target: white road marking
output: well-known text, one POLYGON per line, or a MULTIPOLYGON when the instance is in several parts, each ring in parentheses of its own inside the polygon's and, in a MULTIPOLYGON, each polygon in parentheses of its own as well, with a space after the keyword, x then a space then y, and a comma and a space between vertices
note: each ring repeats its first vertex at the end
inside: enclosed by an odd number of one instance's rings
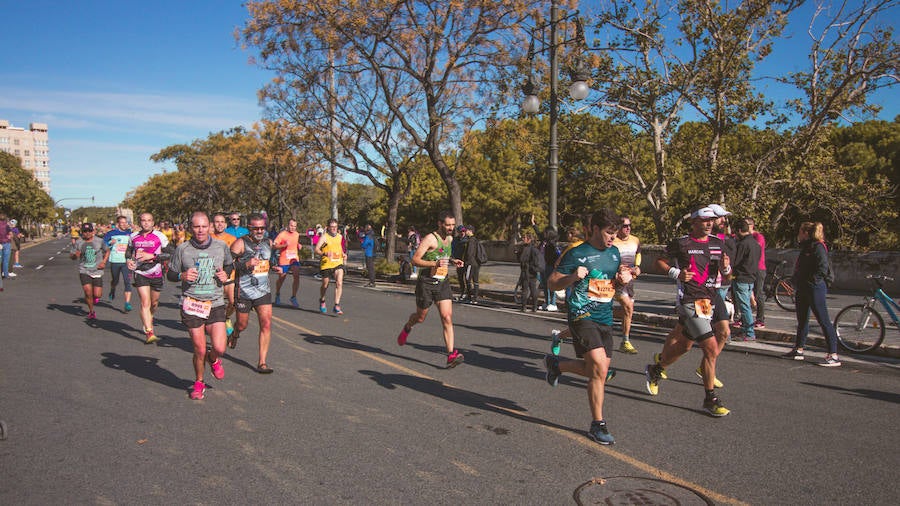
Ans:
POLYGON ((56 257, 49 257, 48 261, 50 261, 54 259, 56 257))
POLYGON ((43 268, 45 266, 42 264, 38 266, 34 269, 36 270, 39 270, 43 268))

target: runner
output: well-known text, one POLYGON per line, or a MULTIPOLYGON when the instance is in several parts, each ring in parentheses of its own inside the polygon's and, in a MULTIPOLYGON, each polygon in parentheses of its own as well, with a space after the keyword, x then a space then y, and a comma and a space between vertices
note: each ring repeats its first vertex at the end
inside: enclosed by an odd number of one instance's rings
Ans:
POLYGON ((80 236, 79 233, 80 224, 74 224, 70 226, 70 233, 71 247, 74 249, 76 243, 80 236))
POLYGON ((631 281, 631 269, 621 264, 618 250, 613 244, 619 219, 611 209, 601 209, 593 214, 590 221, 590 239, 565 253, 548 281, 551 289, 558 290, 572 287, 567 303, 568 309, 568 325, 573 337, 576 360, 561 360, 557 355, 547 354, 544 359, 547 370, 546 379, 551 386, 556 386, 560 375, 565 372, 573 373, 588 378, 587 392, 592 419, 588 434, 591 439, 601 444, 611 444, 616 441, 609 432, 603 413, 604 390, 613 350, 612 327, 613 323, 612 308, 616 290, 631 281))
POLYGON ((278 261, 279 271, 278 279, 276 283, 276 290, 275 305, 281 304, 280 295, 281 288, 289 272, 292 277, 292 282, 290 303, 294 308, 299 308, 299 303, 297 299, 300 277, 300 251, 303 247, 300 243, 300 235, 297 229, 297 220, 290 219, 286 230, 281 231, 274 240, 274 246, 279 250, 278 261))
POLYGON ((623 339, 617 351, 629 354, 636 354, 637 350, 630 341, 630 332, 634 309, 634 280, 640 273, 640 264, 641 256, 639 239, 631 234, 632 224, 630 217, 622 216, 616 237, 613 243, 619 250, 622 264, 631 269, 632 281, 616 291, 616 299, 623 309, 622 324, 623 339))
POLYGON ((332 218, 327 223, 327 229, 318 241, 315 248, 316 254, 321 255, 320 273, 321 279, 319 307, 321 314, 327 314, 327 308, 325 298, 330 278, 334 276, 335 284, 335 290, 333 312, 337 315, 343 315, 340 303, 344 273, 344 263, 347 257, 346 248, 346 242, 344 236, 338 232, 338 225, 337 220, 332 218))
POLYGON ((94 234, 94 226, 90 223, 84 223, 81 228, 81 237, 76 243, 70 255, 71 260, 79 259, 79 275, 89 313, 87 317, 89 321, 96 320, 95 306, 102 296, 102 277, 104 268, 109 256, 109 250, 105 242, 94 234))
POLYGON ((163 233, 154 229, 154 219, 151 213, 142 213, 139 217, 140 230, 132 234, 131 241, 131 247, 127 253, 127 263, 129 270, 134 271, 133 285, 137 291, 141 302, 140 315, 143 327, 143 331, 146 337, 145 344, 151 344, 156 342, 160 339, 154 334, 153 317, 158 307, 159 296, 163 286, 163 272, 162 261, 168 257, 163 251, 170 243, 163 233))
MULTIPOLYGON (((234 330, 234 327, 231 320, 231 316, 234 312, 235 298, 234 290, 235 286, 235 275, 233 270, 223 287, 226 299, 226 317, 225 322, 227 335, 231 336, 234 330)), ((221 213, 216 213, 213 218, 213 229, 210 235, 215 239, 223 241, 230 248, 235 241, 236 237, 226 232, 227 221, 225 215, 221 213)), ((233 343, 229 342, 229 345, 233 343)))
POLYGON ((438 309, 443 329, 443 336, 447 353, 446 368, 453 368, 464 361, 464 357, 454 346, 454 331, 452 323, 452 292, 449 280, 449 266, 451 261, 457 268, 464 263, 458 259, 451 259, 451 243, 456 225, 455 218, 450 211, 446 210, 439 213, 436 231, 422 238, 412 260, 413 265, 424 268, 417 278, 415 297, 416 301, 416 311, 411 314, 397 338, 398 345, 404 346, 413 326, 424 321, 428 313, 429 307, 434 303, 438 309))
POLYGON ((193 400, 203 400, 206 388, 204 381, 205 363, 209 361, 213 376, 220 380, 224 378, 224 370, 221 359, 226 347, 224 284, 233 268, 232 255, 225 243, 211 237, 209 219, 205 212, 195 212, 191 218, 192 237, 177 247, 172 257, 167 277, 172 282, 181 282, 182 297, 181 302, 181 320, 187 328, 193 345, 193 364, 195 372, 195 381, 189 397, 193 400), (210 334, 211 349, 207 352, 206 332, 210 334))
POLYGON ((259 325, 259 356, 257 372, 263 374, 274 372, 266 362, 270 342, 272 307, 269 279, 269 273, 273 250, 272 241, 267 237, 265 220, 261 215, 252 214, 248 218, 250 234, 238 238, 231 246, 231 252, 235 259, 238 289, 236 304, 237 320, 234 332, 230 338, 229 345, 234 348, 240 335, 248 326, 250 310, 256 309, 259 325))
POLYGON ((103 240, 108 246, 110 251, 109 260, 111 271, 111 281, 109 295, 110 302, 115 299, 117 285, 120 276, 123 280, 124 290, 124 309, 127 313, 132 310, 131 300, 132 294, 131 272, 127 267, 126 257, 131 241, 132 232, 129 226, 127 217, 119 215, 116 219, 116 227, 105 234, 103 240))
POLYGON ((224 231, 228 233, 237 238, 242 237, 250 233, 247 228, 240 226, 241 218, 240 213, 234 212, 229 215, 229 225, 224 231))
POLYGON ((724 250, 724 241, 711 234, 716 213, 708 207, 703 207, 691 213, 691 234, 673 240, 668 246, 666 256, 657 260, 657 268, 678 282, 676 308, 679 318, 678 322, 667 338, 661 354, 654 358, 655 363, 647 365, 645 369, 647 392, 657 396, 660 381, 665 378, 665 369, 676 361, 696 343, 702 350, 701 374, 706 395, 702 406, 711 416, 722 417, 730 413, 715 393, 716 361, 721 349, 715 335, 714 327, 720 328, 728 325, 728 316, 724 303, 715 287, 718 275, 731 276, 730 260, 724 250))

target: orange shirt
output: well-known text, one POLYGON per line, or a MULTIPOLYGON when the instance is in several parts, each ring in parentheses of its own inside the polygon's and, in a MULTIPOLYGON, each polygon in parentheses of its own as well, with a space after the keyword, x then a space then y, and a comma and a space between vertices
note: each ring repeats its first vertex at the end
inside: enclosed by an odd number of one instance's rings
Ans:
POLYGON ((300 248, 299 243, 300 236, 299 232, 291 232, 284 230, 277 235, 274 241, 275 247, 279 249, 278 265, 289 265, 295 262, 299 262, 299 252, 300 248))

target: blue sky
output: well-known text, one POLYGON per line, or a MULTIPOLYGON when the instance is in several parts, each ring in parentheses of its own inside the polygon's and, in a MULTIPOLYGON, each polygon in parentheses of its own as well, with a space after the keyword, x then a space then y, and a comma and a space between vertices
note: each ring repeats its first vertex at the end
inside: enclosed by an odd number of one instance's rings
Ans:
MULTIPOLYGON (((210 133, 241 125, 248 127, 262 116, 255 94, 272 76, 247 61, 252 54, 239 48, 232 35, 248 16, 240 0, 157 0, 153 2, 101 0, 56 1, 30 0, 7 3, 2 8, 6 48, 0 54, 0 118, 25 129, 31 121, 49 123, 52 193, 54 200, 95 197, 95 205, 117 205, 129 191, 164 169, 172 170, 174 166, 151 162, 148 157, 167 146, 206 137, 210 133)), ((805 46, 809 7, 788 28, 789 39, 779 45, 764 71, 797 70, 805 63, 805 55, 797 49, 805 46)), ((887 91, 873 99, 886 107, 880 118, 892 120, 899 111, 895 92, 887 91)), ((76 200, 63 202, 68 207, 90 206, 90 201, 76 200)), ((897 12, 888 21, 897 26, 897 12)))

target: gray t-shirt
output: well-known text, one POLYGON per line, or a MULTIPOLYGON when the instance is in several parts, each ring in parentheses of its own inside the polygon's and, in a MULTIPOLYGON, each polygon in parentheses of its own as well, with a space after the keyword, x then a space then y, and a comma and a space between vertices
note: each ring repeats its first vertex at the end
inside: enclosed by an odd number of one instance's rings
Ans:
POLYGON ((183 273, 192 267, 198 268, 199 278, 192 283, 182 278, 181 285, 183 296, 202 301, 212 301, 212 307, 218 307, 224 305, 224 290, 222 285, 215 276, 216 272, 233 263, 231 252, 225 242, 215 239, 211 239, 209 245, 204 248, 196 248, 191 240, 185 242, 178 245, 170 261, 170 268, 176 272, 183 273))
POLYGON ((107 244, 100 238, 95 235, 90 241, 86 241, 80 238, 76 241, 74 248, 75 252, 80 252, 79 263, 79 273, 88 275, 93 278, 100 278, 103 274, 103 270, 97 268, 97 266, 102 260, 108 248, 107 244))

